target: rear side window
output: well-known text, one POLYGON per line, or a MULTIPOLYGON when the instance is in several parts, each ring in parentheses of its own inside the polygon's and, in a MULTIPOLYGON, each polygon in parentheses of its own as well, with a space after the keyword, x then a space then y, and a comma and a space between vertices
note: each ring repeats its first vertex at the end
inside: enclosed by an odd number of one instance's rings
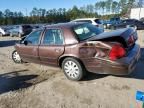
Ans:
POLYGON ((96 19, 95 22, 98 24, 102 24, 101 20, 100 19, 96 19))
POLYGON ((82 41, 90 38, 99 34, 103 32, 102 30, 98 28, 91 24, 87 23, 88 24, 83 24, 75 26, 73 29, 73 30, 76 34, 79 40, 82 41))
POLYGON ((45 33, 43 41, 43 45, 63 45, 64 42, 63 35, 62 31, 58 29, 47 29, 45 33))

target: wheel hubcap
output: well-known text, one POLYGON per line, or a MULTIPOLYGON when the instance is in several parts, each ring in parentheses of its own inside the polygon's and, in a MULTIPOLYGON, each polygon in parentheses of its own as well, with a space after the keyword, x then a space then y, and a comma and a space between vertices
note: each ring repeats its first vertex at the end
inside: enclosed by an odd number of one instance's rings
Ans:
POLYGON ((72 61, 67 61, 64 66, 64 69, 67 75, 72 78, 75 78, 79 76, 79 69, 76 63, 72 61))
POLYGON ((20 60, 21 62, 21 59, 18 53, 16 51, 13 55, 14 60, 19 62, 20 60))

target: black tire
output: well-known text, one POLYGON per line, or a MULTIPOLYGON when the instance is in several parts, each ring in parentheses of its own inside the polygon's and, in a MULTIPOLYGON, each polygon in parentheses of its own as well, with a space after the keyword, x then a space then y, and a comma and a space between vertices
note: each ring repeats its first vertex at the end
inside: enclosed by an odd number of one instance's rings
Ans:
POLYGON ((83 67, 82 63, 79 62, 79 60, 69 57, 67 59, 66 57, 62 63, 62 68, 65 75, 69 80, 77 81, 81 80, 84 76, 86 72, 84 66, 83 67), (73 67, 72 68, 72 63, 73 63, 73 67), (71 66, 70 64, 71 61, 71 66), (69 68, 70 66, 71 68, 69 68), (69 72, 68 70, 69 69, 69 72))
POLYGON ((12 53, 12 59, 15 63, 20 64, 22 63, 22 60, 19 55, 15 49, 12 53), (16 53, 18 57, 19 56, 19 58, 16 57, 16 53))

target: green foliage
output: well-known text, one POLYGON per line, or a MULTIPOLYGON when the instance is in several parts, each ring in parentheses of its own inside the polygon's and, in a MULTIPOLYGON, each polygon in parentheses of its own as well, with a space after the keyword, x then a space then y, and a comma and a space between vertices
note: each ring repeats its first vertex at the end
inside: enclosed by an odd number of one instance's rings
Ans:
POLYGON ((115 0, 106 0, 104 1, 100 1, 95 3, 94 5, 90 4, 87 5, 79 8, 77 6, 73 6, 73 8, 68 10, 64 9, 66 8, 52 9, 48 10, 40 8, 41 9, 39 9, 35 7, 33 9, 29 14, 28 16, 26 15, 25 17, 24 14, 21 12, 13 12, 8 9, 7 8, 4 12, 0 11, 0 25, 18 24, 25 24, 46 23, 52 23, 67 22, 74 19, 79 18, 92 17, 96 17, 104 19, 108 19, 112 17, 125 16, 130 13, 130 9, 132 8, 135 1, 136 0, 121 0, 118 2, 115 0))

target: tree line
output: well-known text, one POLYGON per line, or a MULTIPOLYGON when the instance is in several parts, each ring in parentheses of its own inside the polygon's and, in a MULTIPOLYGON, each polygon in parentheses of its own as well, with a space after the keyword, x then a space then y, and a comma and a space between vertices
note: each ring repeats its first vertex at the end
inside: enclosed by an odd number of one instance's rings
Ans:
POLYGON ((128 17, 130 9, 133 7, 141 7, 143 6, 143 2, 140 2, 141 0, 139 2, 135 2, 135 0, 120 0, 119 2, 114 0, 104 0, 106 1, 101 1, 97 2, 94 4, 90 4, 81 7, 73 6, 73 8, 66 10, 68 9, 63 8, 46 10, 41 8, 39 9, 35 7, 33 9, 29 14, 28 16, 23 14, 22 12, 13 12, 8 9, 7 8, 4 12, 0 11, 0 25, 5 25, 22 24, 27 24, 46 23, 54 23, 63 22, 67 22, 74 19, 78 18, 91 17, 96 17, 104 19, 107 19, 111 17, 115 17, 124 16, 128 17))

